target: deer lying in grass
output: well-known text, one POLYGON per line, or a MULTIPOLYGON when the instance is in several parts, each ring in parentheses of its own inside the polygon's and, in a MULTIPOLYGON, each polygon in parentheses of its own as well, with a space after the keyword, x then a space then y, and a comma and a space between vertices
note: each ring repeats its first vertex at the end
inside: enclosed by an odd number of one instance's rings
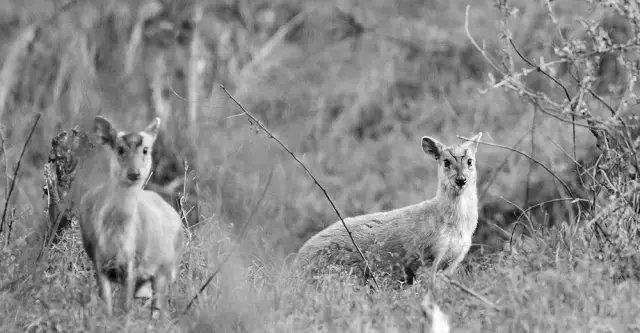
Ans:
MULTIPOLYGON (((434 138, 422 137, 422 147, 425 152, 435 158, 438 164, 438 184, 436 196, 429 200, 390 211, 374 213, 345 219, 356 243, 368 258, 373 267, 379 268, 403 279, 408 283, 412 283, 418 268, 431 263, 434 282, 438 268, 445 268, 445 274, 451 274, 463 259, 470 248, 472 236, 477 226, 478 211, 477 204, 475 155, 482 132, 469 141, 456 145, 447 147, 434 138)), ((308 240, 299 251, 296 261, 302 266, 314 271, 328 264, 335 264, 362 269, 363 263, 340 220, 331 225, 308 240)))
POLYGON ((109 121, 101 117, 95 117, 95 133, 110 155, 110 176, 106 182, 96 187, 84 195, 81 201, 81 216, 80 225, 84 247, 94 266, 101 297, 106 304, 108 315, 112 313, 111 283, 123 284, 123 304, 125 311, 129 311, 134 291, 137 297, 149 297, 153 292, 152 314, 155 318, 158 311, 161 316, 167 287, 174 279, 182 250, 183 236, 181 223, 177 212, 157 194, 143 189, 144 184, 151 171, 151 150, 157 134, 160 121, 158 117, 142 131, 129 133, 117 132, 109 121))

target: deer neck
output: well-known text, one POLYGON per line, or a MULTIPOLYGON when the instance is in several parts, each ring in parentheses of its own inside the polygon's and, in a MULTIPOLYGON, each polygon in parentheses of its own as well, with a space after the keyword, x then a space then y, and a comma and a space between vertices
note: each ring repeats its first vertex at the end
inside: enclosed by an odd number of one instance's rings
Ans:
POLYGON ((140 195, 143 190, 140 186, 135 185, 133 186, 120 182, 113 178, 109 183, 110 184, 109 189, 112 205, 124 213, 133 214, 136 210, 140 199, 140 195))
POLYGON ((446 215, 451 217, 451 223, 459 227, 462 231, 471 233, 471 235, 477 226, 478 212, 478 205, 477 192, 475 184, 470 184, 457 193, 441 190, 440 187, 433 201, 445 212, 450 212, 446 215))

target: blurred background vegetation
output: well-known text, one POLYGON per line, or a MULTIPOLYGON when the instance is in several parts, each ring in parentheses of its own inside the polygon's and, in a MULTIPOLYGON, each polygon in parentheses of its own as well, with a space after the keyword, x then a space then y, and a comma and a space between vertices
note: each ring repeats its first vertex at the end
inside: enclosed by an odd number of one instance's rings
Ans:
MULTIPOLYGON (((435 164, 422 154, 418 140, 424 135, 432 135, 452 144, 459 141, 456 136, 483 131, 488 141, 518 147, 552 166, 553 170, 569 180, 572 176, 572 163, 550 140, 571 151, 571 137, 566 125, 538 112, 512 94, 486 89, 487 63, 464 35, 464 3, 437 1, 362 2, 354 1, 199 1, 153 2, 125 1, 78 1, 61 13, 59 1, 3 1, 0 13, 3 62, 1 94, 4 98, 2 121, 10 172, 36 111, 44 117, 26 155, 13 205, 18 213, 34 216, 16 227, 18 234, 32 230, 43 207, 41 168, 47 159, 51 139, 60 131, 79 125, 86 131, 97 113, 110 117, 124 130, 138 130, 154 116, 161 116, 165 130, 160 147, 156 147, 157 166, 151 183, 165 185, 184 176, 183 160, 191 164, 189 187, 198 186, 199 210, 192 213, 217 218, 232 224, 242 224, 248 218, 250 204, 272 170, 274 174, 256 225, 265 247, 286 255, 296 250, 308 237, 336 219, 335 213, 304 173, 264 135, 256 132, 218 87, 223 83, 245 106, 290 145, 319 178, 346 216, 391 209, 430 198, 435 190, 435 164)), ((487 219, 505 228, 517 217, 517 210, 502 197, 523 207, 563 195, 548 173, 519 156, 504 150, 482 147, 479 156, 479 190, 482 213, 479 243, 497 245, 484 230, 487 219)), ((555 45, 544 45, 537 36, 550 33, 543 3, 521 1, 516 39, 524 53, 534 58, 549 52, 555 45)), ((471 11, 470 24, 473 34, 493 50, 499 43, 500 13, 489 0, 471 11)), ((594 139, 584 128, 577 128, 577 158, 591 159, 594 139)), ((580 1, 558 3, 557 14, 589 7, 580 1)), ((554 90, 537 77, 529 84, 554 90)), ((564 213, 551 211, 550 222, 564 213)), ((183 189, 175 183, 168 191, 183 189)), ((92 186, 89 181, 77 186, 92 186)))
MULTIPOLYGON (((0 121, 2 125, 4 181, 8 184, 35 113, 43 115, 26 153, 10 206, 14 240, 37 249, 46 226, 42 171, 56 134, 74 127, 87 132, 95 115, 105 115, 125 130, 138 130, 156 116, 163 118, 163 133, 154 152, 156 167, 149 187, 163 193, 174 205, 186 188, 190 224, 220 223, 216 240, 232 237, 249 218, 268 179, 270 183, 249 232, 243 253, 250 261, 267 261, 294 253, 310 236, 337 219, 333 210, 304 172, 277 146, 244 117, 218 86, 222 84, 251 112, 290 146, 324 185, 345 217, 390 209, 428 199, 435 193, 436 165, 420 150, 420 136, 431 135, 451 144, 459 142, 455 135, 468 136, 481 130, 486 141, 517 148, 549 166, 579 196, 591 194, 582 185, 571 157, 588 164, 598 159, 597 138, 584 126, 575 127, 575 142, 571 125, 545 113, 517 92, 491 88, 491 80, 502 79, 470 41, 465 32, 465 2, 441 0, 330 0, 90 1, 74 1, 66 7, 61 0, 0 1, 0 121)), ((557 56, 567 41, 578 44, 593 32, 589 27, 600 26, 615 43, 639 37, 617 9, 579 0, 555 1, 472 1, 469 22, 471 35, 508 69, 528 67, 507 42, 511 37, 524 57, 539 63, 557 56)), ((481 145, 478 155, 478 187, 481 215, 472 251, 502 251, 521 209, 556 198, 565 198, 569 195, 548 172, 522 156, 504 149, 481 145)), ((615 55, 602 55, 592 76, 593 90, 614 105, 622 94, 628 94, 625 69, 615 55)), ((531 211, 538 225, 551 226, 578 215, 576 205, 561 200, 531 211)), ((531 90, 562 98, 562 90, 544 75, 534 73, 522 79, 531 90)), ((638 142, 638 105, 631 103, 617 113, 628 120, 632 142, 638 142)), ((547 70, 571 82, 572 67, 561 64, 547 70)), ((607 108, 594 102, 589 109, 593 116, 606 122, 607 108)), ((96 184, 93 177, 75 182, 75 193, 96 184)))

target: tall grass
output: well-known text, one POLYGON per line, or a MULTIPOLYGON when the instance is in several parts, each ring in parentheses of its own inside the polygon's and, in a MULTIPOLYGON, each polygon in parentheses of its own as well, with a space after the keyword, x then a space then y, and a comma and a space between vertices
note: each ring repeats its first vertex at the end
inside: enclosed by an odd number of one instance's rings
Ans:
MULTIPOLYGON (((14 229, 11 241, 0 252, 0 330, 100 330, 233 331, 416 331, 423 325, 420 302, 429 289, 456 331, 620 331, 637 329, 639 262, 637 255, 639 123, 636 96, 637 9, 625 1, 611 1, 608 6, 577 0, 558 3, 515 1, 472 6, 467 26, 485 55, 470 42, 465 30, 465 4, 446 1, 386 1, 318 3, 314 1, 202 1, 171 6, 159 1, 142 5, 135 1, 79 2, 62 13, 56 1, 0 1, 0 59, 0 110, 6 168, 12 171, 35 111, 43 115, 27 151, 8 215, 14 229), (92 270, 79 242, 76 225, 66 231, 41 262, 34 264, 45 227, 42 171, 54 134, 77 125, 86 131, 96 113, 106 115, 125 130, 139 127, 158 114, 164 121, 151 188, 167 189, 167 201, 184 196, 198 209, 188 210, 194 227, 177 282, 171 287, 171 318, 165 322, 148 322, 149 306, 136 306, 133 315, 106 318, 96 293, 92 270), (553 200, 570 196, 546 170, 507 150, 482 146, 478 154, 481 219, 472 250, 456 278, 499 305, 495 311, 442 281, 435 289, 421 281, 403 288, 383 279, 377 293, 359 285, 351 274, 338 269, 310 285, 289 268, 291 256, 307 238, 335 220, 334 211, 292 160, 254 127, 216 87, 222 82, 239 100, 294 151, 323 184, 345 216, 394 208, 424 200, 435 191, 435 166, 423 156, 418 139, 427 134, 449 142, 482 129, 488 141, 519 149, 544 163, 570 187, 576 198, 553 200), (190 311, 182 313, 192 296, 224 261, 224 265, 190 311), (252 212, 268 178, 272 181, 256 211, 252 212), (254 222, 244 237, 238 236, 252 214, 254 222), (193 9, 197 3, 203 15, 194 26, 193 9), (185 177, 184 160, 191 166, 185 177)), ((79 174, 71 203, 104 172, 104 160, 86 159, 90 176, 79 174)), ((7 184, 11 174, 0 177, 7 184)))

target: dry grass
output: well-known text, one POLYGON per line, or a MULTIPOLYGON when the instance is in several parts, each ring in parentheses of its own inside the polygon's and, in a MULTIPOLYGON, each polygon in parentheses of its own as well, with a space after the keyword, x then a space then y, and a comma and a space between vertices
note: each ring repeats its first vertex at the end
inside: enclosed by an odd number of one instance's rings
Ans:
MULTIPOLYGON (((569 249, 561 243, 528 242, 527 246, 518 243, 511 252, 472 256, 458 279, 494 301, 499 307, 495 310, 442 281, 433 289, 420 280, 414 285, 399 289, 394 282, 381 280, 381 290, 374 292, 359 283, 359 279, 337 269, 313 284, 301 280, 281 261, 264 262, 236 257, 229 262, 207 292, 200 298, 194 309, 185 315, 181 313, 189 299, 216 261, 231 244, 215 245, 196 238, 186 256, 178 281, 171 287, 171 318, 163 322, 149 320, 149 304, 136 306, 128 317, 117 310, 112 318, 105 317, 102 305, 96 295, 92 268, 82 253, 77 235, 72 232, 52 250, 44 272, 37 284, 27 281, 2 291, 3 331, 23 329, 75 331, 96 330, 118 331, 122 330, 139 331, 149 328, 161 331, 373 331, 418 331, 424 322, 420 306, 423 295, 430 290, 444 312, 449 315, 454 331, 625 331, 637 329, 640 307, 635 301, 640 295, 637 281, 614 279, 622 267, 598 259, 595 251, 589 250, 596 244, 581 244, 569 249)), ((2 270, 16 272, 4 274, 3 283, 18 274, 19 258, 11 257, 20 251, 16 247, 3 251, 2 270)), ((219 236, 222 230, 203 230, 201 237, 219 236)), ((560 231, 550 230, 549 235, 560 231)))
MULTIPOLYGON (((149 328, 160 331, 418 331, 423 323, 420 304, 427 289, 450 319, 454 331, 632 331, 640 329, 637 242, 637 214, 621 203, 638 199, 633 180, 621 172, 601 182, 624 193, 600 189, 594 214, 567 199, 539 206, 522 217, 519 208, 566 196, 564 189, 543 168, 530 167, 527 160, 500 148, 480 147, 478 159, 481 218, 473 249, 456 278, 497 305, 496 311, 441 280, 435 288, 420 281, 403 289, 380 276, 381 289, 374 293, 340 269, 310 285, 288 267, 293 253, 314 233, 335 220, 335 213, 315 186, 289 157, 254 128, 217 87, 222 82, 238 100, 291 148, 323 184, 344 216, 394 208, 424 200, 434 192, 435 168, 422 154, 418 138, 428 134, 448 142, 482 129, 487 141, 521 149, 546 165, 578 195, 592 200, 590 188, 582 187, 574 172, 573 149, 580 162, 594 163, 600 154, 590 130, 577 126, 575 148, 570 125, 535 110, 524 97, 495 89, 486 91, 489 73, 496 74, 469 42, 464 30, 464 4, 451 1, 335 1, 336 8, 306 0, 252 1, 205 1, 194 44, 181 20, 190 15, 181 4, 167 12, 176 22, 157 20, 141 26, 134 1, 82 2, 48 22, 58 8, 53 1, 1 1, 0 6, 0 60, 1 121, 7 170, 13 170, 32 120, 26 114, 41 112, 43 116, 25 155, 6 218, 14 226, 10 243, 0 250, 0 331, 142 331, 149 328), (187 158, 194 169, 186 175, 188 199, 198 200, 200 223, 194 230, 177 282, 171 287, 170 319, 165 322, 148 321, 149 306, 138 305, 130 316, 105 317, 95 290, 93 272, 79 242, 76 227, 68 230, 41 263, 34 263, 46 225, 42 195, 42 165, 46 162, 50 141, 58 131, 77 125, 87 129, 96 113, 107 115, 125 130, 139 127, 166 110, 171 110, 158 156, 156 186, 161 187, 184 173, 182 161, 187 158), (184 308, 211 273, 217 270, 235 245, 239 245, 191 310, 183 315, 184 308), (164 91, 159 68, 171 74, 172 88, 164 91), (188 41, 183 48, 163 45, 171 36, 188 41), (199 62, 183 51, 197 47, 199 57, 216 60, 199 62), (255 215, 245 237, 238 237, 251 215, 255 215), (39 22, 47 22, 33 37, 27 33, 39 22), (272 179, 263 201, 260 197, 267 179, 272 179), (161 52, 167 52, 166 63, 155 62, 161 52)), ((501 67, 526 69, 499 31, 506 26, 526 59, 555 59, 556 34, 544 2, 510 1, 518 16, 506 19, 488 3, 471 8, 471 33, 501 67)), ((553 4, 555 18, 575 41, 587 34, 575 15, 609 23, 615 33, 623 34, 611 9, 590 10, 587 1, 575 0, 553 4)), ((542 91, 557 100, 565 97, 544 76, 528 75, 521 80, 529 89, 542 91)), ((594 90, 612 104, 619 83, 613 73, 621 68, 605 71, 594 90)), ((631 143, 638 139, 637 104, 618 114, 629 118, 631 143)), ((584 104, 596 117, 608 117, 610 110, 596 99, 584 104)), ((572 81, 566 67, 553 68, 564 83, 572 81)), ((91 177, 75 182, 79 193, 94 183, 91 177)), ((2 175, 2 183, 9 183, 11 175, 2 175)), ((100 170, 101 162, 86 161, 100 170)))

